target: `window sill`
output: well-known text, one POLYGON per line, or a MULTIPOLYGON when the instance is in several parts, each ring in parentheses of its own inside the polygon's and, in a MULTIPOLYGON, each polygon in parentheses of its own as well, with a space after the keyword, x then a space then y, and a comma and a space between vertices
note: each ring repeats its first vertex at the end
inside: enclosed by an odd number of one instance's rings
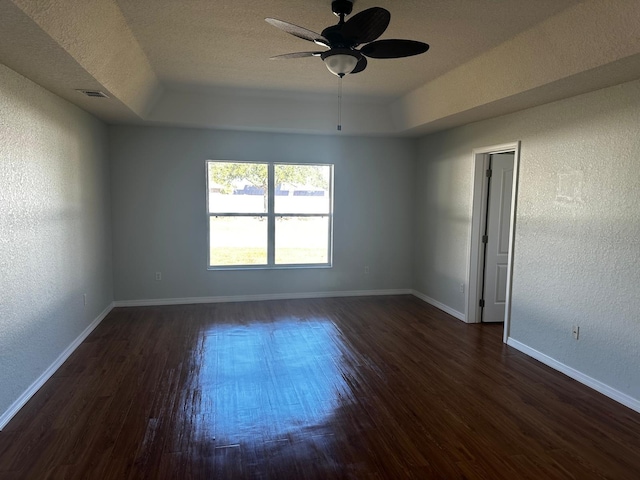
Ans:
POLYGON ((327 264, 310 264, 308 265, 281 265, 273 266, 261 265, 251 266, 253 265, 245 266, 211 266, 207 267, 207 270, 212 271, 244 271, 267 270, 290 270, 313 269, 329 269, 333 268, 333 265, 327 264))

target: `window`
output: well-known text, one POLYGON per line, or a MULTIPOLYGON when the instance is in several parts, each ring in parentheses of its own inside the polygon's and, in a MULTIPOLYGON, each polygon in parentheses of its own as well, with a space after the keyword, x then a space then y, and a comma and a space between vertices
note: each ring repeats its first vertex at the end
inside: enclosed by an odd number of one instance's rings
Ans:
POLYGON ((216 161, 207 161, 207 208, 209 219, 209 269, 242 268, 323 267, 331 266, 332 257, 333 177, 333 165, 276 163, 259 163, 216 161))

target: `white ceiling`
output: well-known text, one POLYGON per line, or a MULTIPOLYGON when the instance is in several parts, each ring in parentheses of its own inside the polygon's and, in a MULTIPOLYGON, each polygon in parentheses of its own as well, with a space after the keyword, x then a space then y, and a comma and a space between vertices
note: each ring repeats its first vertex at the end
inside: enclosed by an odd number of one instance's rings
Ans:
MULTIPOLYGON (((0 62, 110 123, 160 123, 207 127, 328 133, 335 130, 335 97, 338 82, 317 57, 292 60, 269 60, 272 55, 318 49, 317 45, 286 34, 263 21, 265 17, 275 17, 318 32, 338 21, 331 11, 330 0, 0 0, 0 62), (100 89, 109 93, 109 100, 88 99, 75 92, 76 88, 100 89)), ((355 0, 354 13, 376 5, 391 11, 391 25, 381 38, 405 38, 423 41, 432 46, 426 54, 403 59, 371 60, 365 72, 344 77, 346 133, 391 134, 433 130, 477 120, 640 77, 639 1, 633 0, 355 0)))
MULTIPOLYGON (((127 22, 162 83, 172 86, 227 86, 308 92, 334 91, 337 82, 318 58, 274 61, 268 57, 285 53, 323 50, 317 45, 289 35, 266 23, 264 17, 274 17, 319 32, 339 21, 332 12, 330 0, 238 0, 234 1, 116 0, 127 22)), ((429 53, 411 58, 391 60, 371 60, 366 71, 345 79, 345 88, 363 95, 396 96, 403 94, 435 78, 569 6, 579 0, 433 0, 429 1, 355 0, 353 14, 373 6, 384 7, 391 12, 391 23, 381 38, 405 38, 418 40, 431 44, 429 53)))

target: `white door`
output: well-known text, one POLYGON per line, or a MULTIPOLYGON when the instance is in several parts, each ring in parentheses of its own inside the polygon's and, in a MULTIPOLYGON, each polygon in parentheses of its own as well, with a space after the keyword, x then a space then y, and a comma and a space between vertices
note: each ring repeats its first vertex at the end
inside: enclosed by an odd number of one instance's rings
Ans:
POLYGON ((507 280, 512 189, 513 185, 514 153, 491 154, 490 159, 489 194, 488 193, 485 241, 486 241, 484 270, 482 320, 484 322, 503 322, 505 318, 505 312, 507 280))

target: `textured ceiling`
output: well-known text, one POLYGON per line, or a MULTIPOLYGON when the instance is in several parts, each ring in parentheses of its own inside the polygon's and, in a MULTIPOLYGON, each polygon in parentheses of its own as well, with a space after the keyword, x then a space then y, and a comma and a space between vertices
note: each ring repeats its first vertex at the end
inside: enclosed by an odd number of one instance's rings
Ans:
MULTIPOLYGON (((269 60, 274 55, 320 49, 317 45, 286 34, 263 21, 271 16, 319 32, 337 22, 328 0, 0 0, 0 62, 54 93, 110 123, 164 124, 214 128, 332 134, 336 132, 337 106, 337 80, 316 57, 293 60, 269 60), (103 90, 109 99, 89 99, 75 89, 103 90)), ((392 23, 380 39, 405 38, 428 42, 432 48, 424 55, 394 60, 371 59, 365 72, 345 77, 343 83, 342 134, 387 135, 415 135, 472 122, 640 78, 639 0, 355 0, 354 13, 376 6, 389 9, 392 23)))
MULTIPOLYGON (((318 92, 335 90, 336 80, 317 57, 292 60, 269 60, 271 56, 293 52, 323 49, 310 42, 289 35, 264 22, 264 17, 274 17, 319 32, 338 21, 331 11, 330 0, 246 0, 224 1, 198 0, 183 1, 167 0, 116 0, 128 24, 148 58, 159 79, 168 86, 222 86, 318 92)), ((391 23, 382 38, 405 38, 424 41, 432 47, 426 54, 410 58, 389 60, 371 60, 365 72, 345 78, 344 89, 363 95, 399 96, 435 78, 571 5, 576 4, 577 0, 355 0, 353 14, 374 6, 387 8, 391 13, 391 23)))

